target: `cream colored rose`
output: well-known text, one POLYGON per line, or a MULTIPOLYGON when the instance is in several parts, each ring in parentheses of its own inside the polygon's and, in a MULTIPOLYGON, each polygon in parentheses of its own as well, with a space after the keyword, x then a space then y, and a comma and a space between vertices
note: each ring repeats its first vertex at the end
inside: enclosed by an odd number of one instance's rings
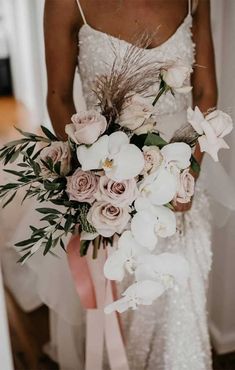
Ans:
POLYGON ((168 66, 163 68, 162 69, 161 74, 162 78, 167 85, 174 90, 179 93, 188 93, 192 88, 191 86, 187 86, 185 85, 188 81, 192 70, 191 66, 184 64, 182 61, 178 60, 168 66))
POLYGON ((223 148, 227 149, 229 148, 228 144, 224 141, 224 136, 228 135, 233 129, 233 121, 229 115, 219 110, 214 111, 204 117, 197 105, 193 111, 190 106, 187 111, 187 115, 188 121, 199 135, 198 141, 202 152, 206 152, 216 161, 218 161, 218 154, 219 150, 223 148))
POLYGON ((138 195, 138 191, 135 179, 125 180, 118 182, 111 179, 105 176, 102 176, 99 181, 98 190, 95 196, 97 200, 102 201, 109 202, 117 206, 122 207, 131 205, 138 195))
POLYGON ((70 138, 77 144, 83 144, 90 145, 94 143, 105 131, 107 127, 107 122, 105 117, 98 112, 94 110, 87 111, 81 111, 73 115, 71 119, 72 123, 65 126, 65 131, 70 138))
POLYGON ((145 165, 143 170, 142 173, 145 176, 150 174, 154 172, 161 166, 163 159, 163 157, 160 150, 157 146, 144 146, 142 150, 143 150, 144 157, 145 161, 145 165))
POLYGON ((179 178, 177 194, 174 200, 178 202, 179 203, 186 203, 190 202, 191 198, 192 197, 194 193, 195 183, 194 177, 190 174, 189 169, 185 169, 179 176, 179 178))
MULTIPOLYGON (((70 150, 69 145, 67 142, 63 142, 57 141, 56 142, 52 142, 50 146, 46 147, 41 151, 40 155, 40 159, 46 162, 49 159, 51 159, 53 164, 54 165, 59 162, 61 163, 60 172, 62 176, 65 176, 70 172, 71 168, 71 154, 70 150)), ((41 163, 42 176, 46 178, 46 177, 50 177, 57 176, 56 173, 51 173, 49 169, 45 168, 47 167, 41 163)))
POLYGON ((93 225, 99 234, 105 237, 110 237, 116 233, 122 233, 129 221, 130 220, 129 207, 121 207, 115 206, 110 203, 99 201, 93 204, 88 213, 87 218, 88 222, 93 225))
POLYGON ((75 171, 75 173, 71 176, 67 177, 67 188, 66 190, 69 196, 69 200, 74 200, 80 202, 86 202, 91 203, 96 200, 95 199, 94 195, 97 190, 98 180, 97 176, 95 176, 92 172, 88 171, 83 171, 79 169, 75 171))
POLYGON ((138 128, 135 131, 134 129, 134 134, 139 135, 143 134, 147 134, 149 132, 153 132, 156 128, 156 122, 154 118, 153 117, 149 117, 151 118, 146 119, 143 125, 138 128))
POLYGON ((222 138, 227 135, 232 131, 233 127, 233 122, 231 117, 227 114, 220 110, 215 110, 207 115, 206 115, 205 119, 209 122, 218 138, 222 138))
POLYGON ((128 98, 127 98, 123 106, 118 122, 120 126, 128 128, 128 129, 133 131, 143 125, 144 121, 150 117, 153 112, 153 107, 149 100, 137 94, 136 94, 132 96, 128 98))

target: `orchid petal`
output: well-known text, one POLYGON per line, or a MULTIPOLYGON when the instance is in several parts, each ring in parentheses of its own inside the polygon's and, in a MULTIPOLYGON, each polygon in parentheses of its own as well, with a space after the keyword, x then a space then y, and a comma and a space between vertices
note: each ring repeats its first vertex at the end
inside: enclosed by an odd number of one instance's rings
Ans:
POLYGON ((167 253, 163 253, 159 255, 145 255, 138 258, 138 266, 135 272, 136 279, 139 280, 149 280, 147 279, 160 280, 164 284, 166 288, 171 287, 172 283, 180 285, 182 287, 186 287, 187 282, 189 277, 189 265, 187 260, 183 256, 179 254, 167 253))
POLYGON ((105 313, 112 313, 113 311, 117 311, 121 313, 125 311, 129 308, 136 309, 140 305, 150 305, 159 297, 164 293, 164 289, 163 285, 158 282, 147 280, 145 281, 137 282, 130 286, 123 294, 124 297, 112 303, 105 308, 105 313))
POLYGON ((166 204, 171 201, 174 197, 177 191, 177 181, 175 176, 171 172, 166 169, 162 167, 156 172, 148 176, 140 183, 139 188, 140 193, 142 197, 148 198, 151 203, 155 205, 161 205, 166 204))
POLYGON ((203 152, 206 152, 212 157, 215 162, 218 162, 218 151, 223 148, 224 149, 229 149, 229 147, 227 143, 222 138, 218 138, 217 142, 212 144, 213 143, 209 143, 209 142, 204 134, 203 136, 199 137, 198 141, 200 146, 200 150, 203 152))
POLYGON ((152 250, 156 247, 157 241, 157 236, 155 232, 155 225, 156 221, 151 213, 146 210, 142 210, 144 211, 137 212, 134 216, 131 222, 131 229, 134 237, 137 242, 144 247, 150 249, 148 250, 152 250))
POLYGON ((127 135, 123 132, 122 131, 119 131, 115 132, 109 136, 109 141, 108 150, 111 155, 112 156, 116 154, 122 150, 122 146, 126 144, 129 144, 129 139, 127 135))
POLYGON ((179 169, 184 169, 190 166, 191 150, 190 146, 188 144, 181 142, 177 142, 169 144, 168 144, 164 146, 161 150, 161 153, 166 163, 170 163, 171 162, 175 164, 179 169))
POLYGON ((174 212, 168 208, 163 206, 156 206, 152 208, 152 211, 154 215, 157 220, 157 222, 155 225, 155 232, 161 237, 166 238, 164 237, 169 237, 175 234, 176 230, 176 217, 174 212))
POLYGON ((120 313, 122 313, 129 309, 130 307, 130 301, 128 297, 124 297, 106 306, 104 309, 105 314, 110 314, 116 311, 120 313))
POLYGON ((108 144, 109 138, 107 135, 103 135, 105 136, 100 137, 95 143, 88 147, 85 145, 80 145, 77 149, 77 157, 82 167, 82 170, 85 171, 97 169, 101 169, 102 167, 102 160, 103 160, 107 157, 108 153, 108 144))
POLYGON ((204 117, 202 113, 198 107, 196 106, 194 110, 190 107, 187 110, 187 119, 188 121, 192 126, 196 132, 200 135, 204 134, 203 133, 203 130, 201 126, 201 123, 204 119, 204 117))
POLYGON ((134 204, 136 212, 137 211, 148 210, 152 205, 149 199, 145 197, 140 197, 136 199, 134 204))
POLYGON ((142 153, 140 149, 133 144, 126 144, 121 147, 121 149, 113 158, 113 165, 110 170, 106 172, 107 177, 111 178, 112 180, 119 181, 131 179, 138 175, 144 167, 144 158, 142 153))
POLYGON ((125 255, 124 255, 118 250, 116 250, 108 257, 104 265, 104 274, 107 279, 111 280, 122 281, 124 277, 125 273, 124 265, 125 263, 125 255))
POLYGON ((148 251, 137 243, 132 234, 131 231, 125 231, 121 236, 118 241, 118 249, 109 256, 106 261, 104 267, 104 274, 107 279, 121 281, 123 280, 125 272, 125 268, 130 272, 128 273, 133 273, 136 266, 136 262, 137 256, 142 255, 147 253, 148 251))

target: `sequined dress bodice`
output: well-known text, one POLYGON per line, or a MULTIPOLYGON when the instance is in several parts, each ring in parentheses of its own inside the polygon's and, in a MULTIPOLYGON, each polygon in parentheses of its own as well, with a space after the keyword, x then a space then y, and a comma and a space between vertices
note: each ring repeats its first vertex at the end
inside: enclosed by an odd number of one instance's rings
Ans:
MULTIPOLYGON (((112 50, 112 46, 122 54, 131 44, 125 41, 96 30, 87 24, 84 24, 81 28, 79 34, 79 70, 82 83, 84 97, 88 108, 94 108, 96 101, 95 96, 92 90, 96 76, 104 74, 111 67, 115 57, 112 50)), ((167 41, 154 48, 144 50, 147 59, 162 63, 162 62, 173 61, 179 59, 184 63, 188 65, 192 65, 194 61, 194 44, 191 35, 192 17, 189 13, 176 31, 167 41)), ((169 93, 160 99, 156 107, 156 113, 160 115, 177 113, 187 108, 188 97, 182 94, 175 94, 175 98, 169 93)))

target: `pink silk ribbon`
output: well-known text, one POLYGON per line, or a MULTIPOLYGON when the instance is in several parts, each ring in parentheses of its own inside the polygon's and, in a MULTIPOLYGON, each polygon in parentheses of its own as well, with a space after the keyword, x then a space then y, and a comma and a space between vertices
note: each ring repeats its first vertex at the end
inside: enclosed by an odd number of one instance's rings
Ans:
POLYGON ((69 265, 73 278, 75 282, 75 286, 79 296, 82 304, 84 308, 88 309, 92 309, 97 307, 95 293, 93 284, 87 262, 86 258, 82 258, 80 255, 80 239, 79 235, 75 235, 71 237, 71 238, 68 244, 67 249, 68 259, 69 265))
POLYGON ((101 244, 99 251, 97 260, 92 260, 92 245, 88 249, 87 257, 80 257, 80 240, 79 236, 73 236, 70 241, 67 248, 68 260, 70 268, 75 284, 76 288, 83 306, 87 310, 86 323, 86 359, 85 370, 103 370, 103 363, 104 341, 105 341, 109 362, 111 370, 130 370, 127 359, 118 317, 116 313, 108 315, 104 315, 104 306, 113 302, 115 293, 111 282, 106 280, 104 276, 103 269, 104 264, 108 254, 101 244))

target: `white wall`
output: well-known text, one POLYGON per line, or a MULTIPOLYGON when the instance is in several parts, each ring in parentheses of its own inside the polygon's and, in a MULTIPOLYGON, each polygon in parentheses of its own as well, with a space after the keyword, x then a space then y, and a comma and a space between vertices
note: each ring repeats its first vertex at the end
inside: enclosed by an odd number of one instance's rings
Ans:
POLYGON ((35 26, 37 21, 35 4, 41 4, 41 0, 37 1, 33 0, 1 0, 2 4, 2 10, 4 17, 8 38, 10 53, 14 92, 15 97, 23 102, 32 113, 35 120, 31 122, 36 125, 44 118, 43 103, 42 68, 40 64, 40 51, 38 43, 38 31, 35 26))
MULTIPOLYGON (((221 229, 215 229, 213 235, 213 250, 214 254, 213 263, 213 267, 211 275, 210 298, 210 326, 213 342, 218 352, 223 353, 235 350, 235 215, 233 214, 225 227, 221 229)), ((217 69, 219 89, 219 107, 231 114, 235 123, 235 52, 234 47, 235 21, 235 0, 211 0, 212 6, 212 20, 214 32, 216 54, 217 58, 217 69)), ((231 176, 235 185, 235 132, 229 137, 230 151, 224 151, 222 158, 223 164, 231 176)))

